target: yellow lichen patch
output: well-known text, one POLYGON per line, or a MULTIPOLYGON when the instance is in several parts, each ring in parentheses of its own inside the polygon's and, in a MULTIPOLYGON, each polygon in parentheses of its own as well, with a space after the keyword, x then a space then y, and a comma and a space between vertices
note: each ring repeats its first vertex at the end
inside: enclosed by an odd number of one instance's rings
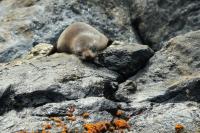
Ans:
MULTIPOLYGON (((81 115, 82 117, 74 115, 75 108, 74 106, 70 106, 67 110, 67 112, 66 117, 54 117, 54 116, 49 118, 49 123, 47 122, 43 124, 42 125, 42 131, 39 132, 42 133, 50 133, 50 132, 58 129, 62 133, 67 133, 72 131, 75 133, 79 133, 79 128, 77 127, 73 127, 74 123, 78 118, 78 120, 82 120, 85 124, 82 125, 80 131, 83 127, 85 129, 84 133, 93 133, 112 132, 117 132, 121 133, 125 132, 124 129, 129 129, 130 127, 126 120, 122 119, 114 119, 113 117, 112 121, 99 121, 95 123, 86 123, 86 118, 89 118, 90 114, 87 112, 86 112, 81 115), (66 122, 68 123, 65 123, 66 122), (56 129, 53 129, 54 128, 56 129)), ((120 116, 124 114, 124 111, 119 109, 116 113, 116 116, 120 116)), ((22 130, 16 133, 30 133, 26 131, 24 131, 26 130, 22 130)), ((36 131, 31 133, 40 133, 36 131)), ((178 133, 180 132, 175 132, 178 133)))
POLYGON ((50 117, 50 119, 58 123, 61 123, 62 121, 60 118, 56 117, 50 117))
POLYGON ((62 128, 62 132, 60 133, 67 133, 67 126, 65 124, 62 128))
POLYGON ((98 122, 96 123, 89 123, 84 125, 84 127, 87 131, 89 133, 99 133, 104 132, 109 130, 110 123, 108 122, 98 122))
POLYGON ((67 116, 67 118, 66 116, 67 120, 74 121, 76 121, 76 117, 74 116, 70 116, 72 117, 67 116))
POLYGON ((180 124, 176 124, 175 127, 175 129, 176 133, 180 133, 184 128, 184 126, 180 124))
POLYGON ((117 119, 113 121, 113 123, 117 130, 118 129, 129 129, 130 127, 126 120, 121 119, 117 119))
POLYGON ((90 114, 86 112, 82 114, 82 117, 85 119, 89 118, 89 116, 90 114))
POLYGON ((72 117, 73 115, 73 113, 69 112, 68 113, 67 111, 66 116, 72 117))
POLYGON ((56 127, 61 127, 62 128, 63 127, 63 123, 59 122, 60 123, 56 123, 56 127))
POLYGON ((44 123, 46 124, 43 124, 43 128, 46 129, 51 129, 52 127, 52 125, 48 123, 44 123))
POLYGON ((123 110, 117 110, 116 115, 116 116, 120 116, 125 113, 124 112, 123 110))
POLYGON ((17 132, 15 133, 29 133, 25 130, 21 130, 17 132))

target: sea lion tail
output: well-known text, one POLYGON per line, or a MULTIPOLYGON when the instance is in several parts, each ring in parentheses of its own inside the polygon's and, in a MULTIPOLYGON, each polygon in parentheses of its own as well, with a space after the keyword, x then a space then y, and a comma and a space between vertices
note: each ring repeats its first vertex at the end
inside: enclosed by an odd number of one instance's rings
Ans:
POLYGON ((49 51, 50 52, 46 55, 49 56, 57 52, 57 50, 56 45, 53 45, 53 48, 49 51))

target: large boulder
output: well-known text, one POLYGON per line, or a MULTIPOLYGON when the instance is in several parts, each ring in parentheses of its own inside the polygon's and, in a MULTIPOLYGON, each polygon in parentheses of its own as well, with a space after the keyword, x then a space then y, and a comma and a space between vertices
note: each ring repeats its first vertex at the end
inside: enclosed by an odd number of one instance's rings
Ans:
POLYGON ((134 43, 132 44, 116 41, 114 42, 113 42, 111 46, 105 49, 103 52, 99 53, 95 61, 96 63, 109 69, 117 72, 121 74, 125 79, 133 75, 139 70, 143 68, 148 61, 153 55, 154 53, 147 45, 143 45, 134 43))
MULTIPOLYGON (((134 132, 153 132, 153 131, 166 133, 169 132, 175 132, 175 124, 182 124, 187 132, 193 132, 198 131, 199 123, 199 105, 200 97, 199 99, 200 91, 200 31, 194 31, 186 34, 175 37, 169 40, 164 47, 153 56, 145 68, 134 76, 128 80, 134 82, 137 86, 137 90, 133 93, 126 94, 125 100, 131 101, 133 103, 129 103, 132 108, 137 108, 146 109, 131 118, 131 123, 133 124, 133 128, 134 132)), ((119 85, 122 88, 115 93, 120 94, 120 90, 124 90, 128 87, 123 83, 119 85)), ((131 83, 129 86, 133 88, 131 83)), ((123 101, 124 99, 120 100, 123 101)))
POLYGON ((167 41, 168 39, 181 34, 186 33, 192 30, 196 30, 200 28, 200 10, 199 5, 200 7, 200 1, 198 0, 178 0, 174 1, 170 0, 132 0, 131 15, 133 25, 144 44, 150 45, 154 49, 158 50, 159 49, 163 46, 163 41, 167 41))

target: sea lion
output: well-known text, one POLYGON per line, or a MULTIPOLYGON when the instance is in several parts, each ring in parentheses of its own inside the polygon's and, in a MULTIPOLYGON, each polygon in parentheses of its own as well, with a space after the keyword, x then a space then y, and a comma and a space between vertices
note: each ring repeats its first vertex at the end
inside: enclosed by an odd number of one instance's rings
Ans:
POLYGON ((62 52, 74 54, 80 57, 81 59, 86 60, 93 60, 98 52, 101 51, 107 47, 112 43, 112 41, 108 39, 105 35, 100 32, 93 27, 83 22, 75 22, 69 26, 63 31, 58 39, 57 43, 48 54, 49 55, 53 54, 56 52, 62 52))

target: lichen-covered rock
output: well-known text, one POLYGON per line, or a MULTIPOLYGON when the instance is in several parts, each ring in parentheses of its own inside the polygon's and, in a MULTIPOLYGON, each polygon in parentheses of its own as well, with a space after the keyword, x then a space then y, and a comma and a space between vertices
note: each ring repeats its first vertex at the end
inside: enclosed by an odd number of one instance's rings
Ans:
POLYGON ((153 56, 153 52, 147 45, 133 44, 128 44, 124 42, 114 41, 111 46, 104 50, 102 53, 98 54, 98 56, 95 62, 100 65, 105 67, 109 69, 117 72, 121 74, 126 78, 129 77, 134 74, 139 70, 144 67, 147 61, 153 56))
POLYGON ((163 41, 167 41, 168 39, 176 36, 182 34, 186 33, 190 31, 199 29, 200 27, 200 10, 199 5, 200 7, 200 1, 198 0, 191 0, 193 1, 185 0, 178 0, 174 1, 168 0, 132 0, 132 5, 131 10, 133 24, 143 43, 147 44, 148 46, 150 43, 152 48, 157 50, 161 48, 163 45, 163 41))
POLYGON ((58 132, 62 129, 60 127, 56 127, 56 122, 52 121, 51 117, 55 117, 65 123, 68 128, 68 131, 78 128, 79 132, 83 132, 84 128, 83 129, 83 124, 90 123, 92 123, 100 121, 110 121, 112 120, 112 116, 108 110, 115 109, 117 109, 118 104, 115 103, 102 97, 89 97, 87 98, 82 98, 75 101, 74 100, 61 102, 59 103, 49 103, 45 105, 39 107, 33 108, 34 107, 26 108, 25 108, 19 111, 18 112, 14 110, 9 112, 2 116, 0 116, 0 119, 2 123, 0 124, 1 130, 2 133, 10 132, 14 132, 22 130, 26 130, 28 132, 36 131, 40 130, 41 131, 43 126, 42 125, 46 123, 50 123, 52 125, 51 132, 58 132), (73 106, 75 110, 73 114, 77 120, 73 121, 69 121, 66 114, 67 110, 71 108, 73 106), (82 114, 86 112, 90 113, 89 114, 89 118, 84 120, 82 114))
POLYGON ((183 125, 184 128, 183 133, 198 133, 200 130, 199 131, 200 123, 199 124, 200 119, 199 116, 200 112, 199 108, 199 104, 194 102, 184 102, 182 103, 170 103, 154 105, 151 110, 144 111, 144 112, 131 118, 130 123, 132 126, 132 133, 139 133, 137 132, 145 133, 150 132, 167 133, 176 133, 175 131, 175 127, 178 123, 179 124, 183 125))
POLYGON ((50 44, 40 43, 42 44, 37 44, 36 46, 31 49, 31 51, 29 51, 25 56, 24 54, 23 59, 28 59, 26 60, 34 59, 42 57, 47 56, 47 53, 54 47, 50 44))

